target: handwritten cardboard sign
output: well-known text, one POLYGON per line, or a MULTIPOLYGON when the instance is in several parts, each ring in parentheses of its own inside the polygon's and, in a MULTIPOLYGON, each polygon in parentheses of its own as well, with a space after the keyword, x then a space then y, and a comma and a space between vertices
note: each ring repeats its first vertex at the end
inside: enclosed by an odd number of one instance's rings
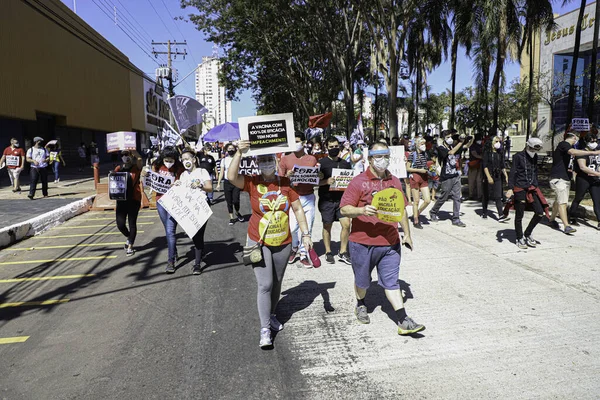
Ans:
POLYGON ((107 134, 107 152, 110 153, 125 150, 136 150, 136 132, 115 132, 107 134))
POLYGON ((212 210, 206 201, 206 194, 202 190, 192 189, 184 185, 174 186, 163 196, 158 201, 169 213, 183 229, 191 239, 208 220, 212 214, 212 210))
POLYGON ((390 146, 390 163, 388 169, 393 175, 400 179, 407 178, 406 161, 404 146, 390 146))
POLYGON ((356 174, 356 171, 351 169, 344 169, 332 168, 332 174, 333 182, 330 186, 330 191, 344 191, 348 186, 350 182, 356 174))
POLYGON ((247 155, 252 156, 267 154, 272 154, 286 152, 295 150, 295 145, 293 113, 285 113, 283 114, 262 115, 260 116, 238 118, 241 140, 250 140, 250 149, 247 155))
POLYGON ((294 165, 293 174, 290 178, 291 183, 295 185, 302 184, 319 185, 319 172, 320 168, 318 166, 312 167, 304 166, 300 166, 294 165))
POLYGON ((108 188, 109 198, 112 200, 127 200, 127 190, 128 172, 113 172, 108 175, 108 179, 109 183, 108 188))
POLYGON ((142 182, 145 187, 150 187, 152 191, 153 191, 159 194, 165 194, 170 189, 173 184, 175 180, 175 176, 171 174, 172 175, 163 175, 152 171, 148 171, 146 177, 142 182))

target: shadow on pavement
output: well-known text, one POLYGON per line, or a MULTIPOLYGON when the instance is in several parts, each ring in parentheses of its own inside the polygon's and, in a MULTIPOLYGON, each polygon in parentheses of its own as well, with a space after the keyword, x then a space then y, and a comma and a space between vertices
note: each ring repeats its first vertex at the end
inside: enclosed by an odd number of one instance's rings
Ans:
POLYGON ((305 281, 298 285, 283 292, 277 307, 277 318, 284 324, 291 319, 294 314, 308 307, 320 296, 323 298, 323 309, 328 313, 336 310, 331 304, 330 297, 328 290, 335 288, 336 282, 319 283, 311 280, 305 281))

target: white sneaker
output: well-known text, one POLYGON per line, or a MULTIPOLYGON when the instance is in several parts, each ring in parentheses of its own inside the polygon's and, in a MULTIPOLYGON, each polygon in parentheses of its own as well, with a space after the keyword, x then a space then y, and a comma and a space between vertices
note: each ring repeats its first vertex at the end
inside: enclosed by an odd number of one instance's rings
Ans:
POLYGON ((268 328, 262 328, 260 332, 260 338, 259 347, 264 348, 272 346, 271 330, 268 328))
POLYGON ((275 331, 279 331, 283 330, 284 326, 280 321, 278 321, 275 314, 271 314, 270 319, 270 327, 275 331))

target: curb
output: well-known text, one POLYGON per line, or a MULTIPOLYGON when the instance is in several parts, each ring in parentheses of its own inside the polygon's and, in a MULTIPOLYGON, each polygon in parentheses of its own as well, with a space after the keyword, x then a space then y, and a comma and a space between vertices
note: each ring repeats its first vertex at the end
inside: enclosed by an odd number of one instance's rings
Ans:
POLYGON ((59 225, 68 220, 89 210, 92 204, 95 194, 83 199, 75 201, 69 204, 26 221, 15 224, 0 230, 0 249, 16 243, 25 238, 37 235, 51 228, 59 225))
POLYGON ((82 183, 95 180, 94 179, 92 176, 92 178, 88 178, 71 182, 67 183, 64 184, 63 187, 68 187, 76 185, 82 183))

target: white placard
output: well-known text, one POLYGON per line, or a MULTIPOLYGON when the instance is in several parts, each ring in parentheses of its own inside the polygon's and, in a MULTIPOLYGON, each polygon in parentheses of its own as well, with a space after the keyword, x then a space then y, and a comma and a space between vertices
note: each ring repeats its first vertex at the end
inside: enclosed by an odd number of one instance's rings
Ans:
POLYGON ((250 149, 246 155, 249 156, 290 152, 295 150, 295 137, 293 113, 285 113, 283 114, 262 115, 260 116, 238 118, 241 140, 250 140, 250 149))
POLYGON ((122 132, 107 133, 107 152, 110 153, 125 150, 136 150, 136 132, 122 132))
POLYGON ((587 118, 573 118, 572 121, 571 126, 572 130, 578 131, 581 132, 589 131, 590 130, 590 126, 589 119, 587 118))
POLYGON ((400 179, 407 178, 406 161, 404 146, 390 146, 390 163, 388 169, 393 175, 400 179))
POLYGON ((147 175, 142 182, 145 187, 149 187, 155 192, 159 194, 165 194, 170 189, 176 179, 174 175, 169 176, 158 173, 151 171, 147 171, 147 175))
POLYGON ((344 169, 332 168, 332 174, 333 182, 330 186, 330 191, 344 191, 348 186, 350 182, 354 176, 359 175, 356 171, 352 169, 344 169))
POLYGON ((20 157, 18 156, 11 155, 7 155, 5 159, 6 159, 6 165, 10 167, 18 167, 19 165, 20 157))
POLYGON ((202 190, 196 189, 192 189, 184 185, 174 186, 163 196, 157 201, 178 223, 184 230, 191 239, 208 220, 212 214, 212 211, 205 199, 207 195, 202 190))
POLYGON ((293 174, 290 178, 291 183, 295 185, 302 184, 319 185, 319 176, 320 168, 317 166, 313 167, 303 166, 294 165, 293 174))

